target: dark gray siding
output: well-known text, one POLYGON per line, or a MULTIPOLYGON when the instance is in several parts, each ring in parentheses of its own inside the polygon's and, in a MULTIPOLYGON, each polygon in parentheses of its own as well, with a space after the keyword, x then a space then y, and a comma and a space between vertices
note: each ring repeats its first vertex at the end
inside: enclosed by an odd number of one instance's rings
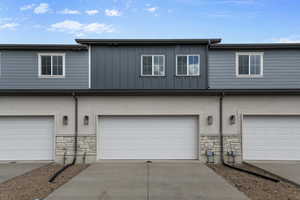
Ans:
POLYGON ((103 46, 93 46, 92 49, 91 59, 92 73, 92 88, 97 89, 203 89, 207 86, 206 69, 206 46, 197 46, 183 45, 181 46, 121 46, 117 47, 103 46), (200 76, 194 77, 176 77, 176 54, 200 54, 200 76), (165 55, 165 77, 141 77, 141 55, 145 54, 161 54, 165 55))
POLYGON ((259 78, 237 78, 236 75, 235 55, 236 51, 228 50, 210 50, 209 55, 209 87, 213 89, 244 89, 242 88, 251 89, 263 89, 300 88, 300 50, 262 50, 258 52, 264 52, 263 77, 259 78))
POLYGON ((49 53, 49 51, 45 52, 41 51, 0 51, 1 58, 0 89, 77 89, 88 88, 88 51, 56 51, 51 53, 65 53, 65 62, 66 66, 65 70, 65 78, 39 78, 38 73, 38 53, 49 53))

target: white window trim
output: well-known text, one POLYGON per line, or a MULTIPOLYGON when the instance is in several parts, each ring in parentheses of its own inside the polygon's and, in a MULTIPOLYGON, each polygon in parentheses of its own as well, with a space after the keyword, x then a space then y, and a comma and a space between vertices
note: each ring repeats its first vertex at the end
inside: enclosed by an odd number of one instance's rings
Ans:
POLYGON ((152 76, 156 77, 160 77, 165 76, 165 55, 161 54, 153 54, 149 55, 143 54, 145 55, 141 55, 141 76, 147 77, 148 76, 152 77, 152 76), (163 75, 154 75, 154 56, 162 56, 163 58, 163 75), (151 56, 152 58, 152 74, 150 75, 144 75, 143 70, 143 57, 145 57, 146 56, 151 56))
POLYGON ((264 53, 262 52, 236 52, 236 77, 241 78, 262 78, 263 76, 263 67, 264 53), (249 74, 247 75, 243 74, 239 74, 239 56, 241 55, 246 55, 250 56, 253 55, 257 55, 261 57, 260 70, 260 74, 250 74, 250 58, 249 61, 249 74))
POLYGON ((38 72, 39 78, 64 78, 65 76, 65 53, 38 53, 38 72), (63 69, 63 74, 61 75, 42 75, 42 69, 41 56, 51 56, 51 65, 53 65, 52 56, 62 56, 63 67, 62 71, 63 69))
POLYGON ((176 55, 176 76, 185 76, 183 77, 190 76, 200 76, 200 64, 201 60, 199 59, 201 59, 200 54, 180 54, 176 55), (187 68, 189 67, 189 61, 188 57, 191 56, 197 56, 199 61, 198 65, 199 71, 198 69, 198 74, 194 74, 190 75, 189 73, 189 69, 187 69, 187 74, 186 75, 180 74, 178 74, 178 56, 186 56, 187 58, 187 68))

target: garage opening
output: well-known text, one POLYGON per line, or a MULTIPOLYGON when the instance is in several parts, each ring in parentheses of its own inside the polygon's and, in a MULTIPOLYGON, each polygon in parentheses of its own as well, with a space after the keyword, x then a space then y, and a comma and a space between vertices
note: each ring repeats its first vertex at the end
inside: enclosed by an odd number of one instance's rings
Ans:
POLYGON ((193 116, 104 116, 98 118, 98 159, 198 159, 198 118, 193 116))
POLYGON ((54 123, 52 117, 33 117, 21 116, 19 117, 0 117, 0 160, 10 161, 27 160, 54 160, 54 123))
POLYGON ((243 139, 243 159, 246 160, 300 160, 300 117, 298 116, 244 116, 243 139))

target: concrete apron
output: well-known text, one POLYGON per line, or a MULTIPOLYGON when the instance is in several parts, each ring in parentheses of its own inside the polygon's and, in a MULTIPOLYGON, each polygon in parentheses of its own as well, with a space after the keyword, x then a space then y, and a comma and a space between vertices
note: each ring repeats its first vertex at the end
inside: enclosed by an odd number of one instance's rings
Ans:
POLYGON ((92 165, 53 193, 46 200, 136 200, 181 200, 185 199, 194 200, 214 200, 218 199, 227 200, 246 200, 248 198, 203 164, 197 163, 148 163, 106 163, 97 163, 92 165))

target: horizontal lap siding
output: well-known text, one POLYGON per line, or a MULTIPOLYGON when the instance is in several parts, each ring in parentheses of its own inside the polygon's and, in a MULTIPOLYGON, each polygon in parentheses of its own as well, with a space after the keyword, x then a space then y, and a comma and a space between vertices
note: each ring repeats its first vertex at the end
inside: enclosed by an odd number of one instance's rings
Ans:
POLYGON ((92 88, 97 89, 203 89, 206 85, 206 63, 205 46, 188 46, 144 47, 133 46, 129 47, 127 46, 111 47, 92 46, 92 56, 91 60, 92 64, 92 88), (200 70, 201 75, 196 77, 176 77, 176 54, 200 54, 201 57, 200 70), (162 54, 165 55, 165 77, 141 77, 141 55, 148 55, 162 54))
POLYGON ((52 52, 53 53, 65 53, 66 55, 65 60, 66 64, 66 68, 65 78, 38 78, 38 53, 42 53, 44 52, 32 51, 0 51, 1 57, 0 89, 63 89, 88 88, 88 51, 70 51, 62 52, 64 51, 52 52))
POLYGON ((264 52, 264 63, 263 78, 237 78, 236 75, 235 55, 236 51, 210 51, 209 56, 209 87, 213 89, 241 89, 245 88, 264 89, 291 88, 300 88, 300 50, 267 50, 263 51, 258 52, 264 52))

